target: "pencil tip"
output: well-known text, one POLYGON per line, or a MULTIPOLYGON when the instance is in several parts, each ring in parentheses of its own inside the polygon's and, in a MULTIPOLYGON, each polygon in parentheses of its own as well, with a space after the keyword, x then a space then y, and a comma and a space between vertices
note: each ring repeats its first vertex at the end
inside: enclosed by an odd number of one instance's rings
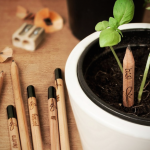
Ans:
POLYGON ((127 48, 131 51, 132 51, 130 46, 129 44, 127 48))

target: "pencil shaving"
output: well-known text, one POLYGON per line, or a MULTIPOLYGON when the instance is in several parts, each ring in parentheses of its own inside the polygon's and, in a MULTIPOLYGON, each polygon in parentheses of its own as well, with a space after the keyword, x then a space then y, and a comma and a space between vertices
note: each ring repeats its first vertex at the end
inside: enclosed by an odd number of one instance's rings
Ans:
POLYGON ((16 16, 20 18, 20 19, 24 19, 28 16, 29 12, 28 12, 26 8, 25 10, 25 8, 21 6, 17 6, 17 9, 16 16))
POLYGON ((34 19, 35 15, 35 14, 30 12, 25 8, 21 6, 17 6, 17 9, 16 16, 21 19, 34 19))
POLYGON ((34 23, 36 26, 44 28, 46 33, 51 33, 62 29, 63 25, 63 20, 61 16, 57 13, 48 9, 49 8, 45 8, 43 9, 38 12, 37 13, 34 19, 34 23))
POLYGON ((4 62, 7 58, 12 57, 13 52, 12 48, 7 47, 2 51, 0 53, 0 62, 4 62))

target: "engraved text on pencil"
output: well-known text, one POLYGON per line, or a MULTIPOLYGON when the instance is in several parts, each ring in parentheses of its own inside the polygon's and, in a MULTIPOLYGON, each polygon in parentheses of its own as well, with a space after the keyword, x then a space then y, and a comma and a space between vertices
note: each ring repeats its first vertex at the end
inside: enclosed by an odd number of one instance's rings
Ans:
POLYGON ((59 95, 56 96, 57 102, 58 102, 60 97, 59 96, 59 95))
POLYGON ((18 148, 17 140, 16 135, 12 135, 13 148, 18 148))
POLYGON ((38 115, 36 114, 32 114, 32 122, 33 126, 39 126, 38 115))
POLYGON ((132 68, 128 69, 125 69, 125 79, 128 79, 126 80, 131 79, 132 79, 132 75, 131 72, 132 68))
POLYGON ((56 116, 51 116, 51 120, 52 119, 56 120, 56 116))
POLYGON ((36 101, 32 101, 32 99, 29 104, 30 111, 31 110, 35 107, 33 106, 37 106, 36 101))
POLYGON ((11 131, 14 129, 15 128, 13 127, 18 125, 12 121, 14 120, 11 118, 10 117, 11 121, 10 119, 10 126, 9 124, 10 128, 10 132, 11 131))
POLYGON ((54 99, 52 99, 52 101, 50 105, 50 111, 53 112, 55 110, 54 105, 54 99))
POLYGON ((126 90, 126 100, 128 103, 129 99, 133 98, 132 97, 132 87, 128 87, 126 90))

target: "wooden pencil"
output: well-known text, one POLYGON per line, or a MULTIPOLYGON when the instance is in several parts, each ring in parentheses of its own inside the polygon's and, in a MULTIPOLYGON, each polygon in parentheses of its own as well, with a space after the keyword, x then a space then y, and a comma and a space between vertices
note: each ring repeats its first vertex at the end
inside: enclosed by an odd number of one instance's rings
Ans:
POLYGON ((59 132, 58 125, 57 107, 56 100, 56 92, 54 87, 50 86, 48 89, 48 110, 49 116, 50 132, 51 146, 51 150, 60 150, 59 132))
POLYGON ((2 70, 0 73, 0 95, 1 93, 3 84, 4 76, 4 72, 2 70))
POLYGON ((70 150, 69 138, 68 131, 67 119, 66 112, 65 100, 64 87, 61 73, 61 69, 60 68, 56 68, 58 69, 55 69, 55 79, 56 93, 57 101, 58 117, 59 126, 60 140, 61 150, 70 150))
POLYGON ((19 79, 19 75, 18 68, 14 60, 13 59, 11 66, 11 74, 13 87, 15 102, 17 115, 18 121, 19 130, 21 143, 22 150, 32 150, 31 144, 30 140, 29 135, 27 124, 26 116, 23 102, 21 91, 20 83, 19 79))
POLYGON ((134 77, 135 63, 133 55, 130 47, 128 46, 126 50, 125 56, 123 62, 123 105, 126 107, 130 107, 134 105, 134 77))
POLYGON ((31 85, 27 87, 28 99, 28 103, 30 118, 30 122, 32 133, 33 146, 35 150, 43 150, 43 145, 41 133, 39 120, 39 116, 38 113, 37 104, 34 87, 31 85))
POLYGON ((12 105, 10 105, 8 106, 7 107, 8 123, 8 127, 10 139, 11 150, 21 150, 20 140, 19 135, 17 122, 17 118, 14 106, 12 105))

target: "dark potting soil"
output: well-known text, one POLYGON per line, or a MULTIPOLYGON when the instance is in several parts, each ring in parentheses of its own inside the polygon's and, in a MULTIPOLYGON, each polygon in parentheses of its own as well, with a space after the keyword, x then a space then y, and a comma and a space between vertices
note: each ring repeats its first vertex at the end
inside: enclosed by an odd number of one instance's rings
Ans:
MULTIPOLYGON (((135 103, 133 107, 128 108, 124 107, 122 103, 123 95, 123 76, 113 55, 112 52, 107 53, 102 59, 101 57, 94 62, 88 69, 85 75, 84 76, 87 83, 91 90, 101 99, 105 101, 105 102, 119 110, 129 114, 146 118, 150 118, 150 69, 149 71, 146 82, 143 92, 141 103, 139 105, 137 99, 140 86, 142 81, 143 75, 144 72, 147 59, 150 52, 150 46, 140 47, 139 46, 133 47, 131 45, 131 47, 135 61, 135 89, 134 94, 135 100, 134 98, 135 103)), ((116 52, 122 64, 125 53, 125 47, 124 49, 117 51, 116 52)))

